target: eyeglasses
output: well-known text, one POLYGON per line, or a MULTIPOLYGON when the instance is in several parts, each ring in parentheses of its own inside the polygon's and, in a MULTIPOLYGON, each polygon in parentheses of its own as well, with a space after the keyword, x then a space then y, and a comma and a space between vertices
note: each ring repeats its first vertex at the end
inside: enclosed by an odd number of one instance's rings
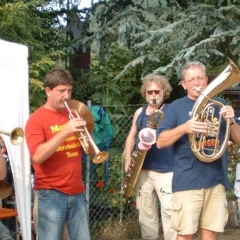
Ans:
POLYGON ((201 76, 187 80, 185 80, 182 82, 194 83, 195 80, 198 80, 196 81, 201 82, 205 80, 207 78, 204 76, 201 76))
POLYGON ((149 90, 146 92, 150 95, 152 95, 154 92, 156 95, 160 94, 161 90, 149 90))

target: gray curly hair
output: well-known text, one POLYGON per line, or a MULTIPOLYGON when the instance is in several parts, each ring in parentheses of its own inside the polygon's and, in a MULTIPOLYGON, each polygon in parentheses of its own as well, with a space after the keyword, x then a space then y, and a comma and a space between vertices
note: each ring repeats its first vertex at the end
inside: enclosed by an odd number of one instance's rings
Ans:
POLYGON ((148 84, 149 83, 153 82, 159 84, 159 82, 162 86, 164 93, 163 100, 165 100, 169 97, 172 90, 171 84, 170 86, 168 79, 165 76, 152 73, 151 73, 142 78, 142 85, 140 91, 141 94, 145 99, 146 95, 146 88, 148 84))

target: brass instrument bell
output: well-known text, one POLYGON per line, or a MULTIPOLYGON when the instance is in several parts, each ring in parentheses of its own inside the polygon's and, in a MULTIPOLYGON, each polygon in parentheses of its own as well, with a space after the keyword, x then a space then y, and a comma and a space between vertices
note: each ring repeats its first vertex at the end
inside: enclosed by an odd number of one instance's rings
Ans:
POLYGON ((91 160, 96 164, 98 164, 103 162, 108 158, 109 154, 108 152, 104 151, 100 152, 100 151, 93 140, 90 133, 92 133, 94 128, 94 120, 92 115, 89 109, 86 105, 79 101, 75 100, 70 100, 67 102, 65 101, 64 103, 69 113, 70 119, 77 118, 83 118, 86 122, 86 127, 82 127, 84 128, 84 132, 77 133, 78 138, 82 146, 85 153, 89 155, 94 155, 93 159, 91 160))
POLYGON ((15 128, 10 132, 5 131, 1 130, 0 129, 0 134, 2 134, 6 135, 10 137, 10 142, 14 145, 18 145, 22 143, 24 138, 24 132, 22 128, 18 127, 15 128))

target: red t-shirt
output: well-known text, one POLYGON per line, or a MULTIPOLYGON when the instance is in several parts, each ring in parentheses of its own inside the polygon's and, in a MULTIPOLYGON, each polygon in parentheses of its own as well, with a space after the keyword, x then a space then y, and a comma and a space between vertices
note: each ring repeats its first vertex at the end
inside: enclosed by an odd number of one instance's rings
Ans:
MULTIPOLYGON (((54 189, 67 194, 76 194, 84 192, 85 189, 82 180, 82 149, 78 138, 77 138, 74 133, 65 139, 52 156, 41 164, 32 163, 33 167, 35 171, 34 176, 34 190, 47 189, 54 189)), ((46 107, 41 107, 31 115, 27 122, 25 130, 25 135, 30 155, 32 157, 39 145, 51 139, 56 134, 63 129, 65 124, 69 121, 69 114, 67 110, 63 110, 62 112, 55 112, 45 108, 46 107)))

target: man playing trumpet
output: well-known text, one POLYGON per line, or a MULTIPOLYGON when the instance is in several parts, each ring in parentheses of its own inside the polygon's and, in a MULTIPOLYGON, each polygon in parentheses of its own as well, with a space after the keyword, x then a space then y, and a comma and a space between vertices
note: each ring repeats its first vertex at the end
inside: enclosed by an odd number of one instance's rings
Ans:
POLYGON ((47 98, 46 103, 33 113, 27 122, 25 130, 26 139, 31 158, 31 162, 34 170, 34 183, 35 201, 34 208, 37 209, 38 221, 36 225, 38 240, 52 239, 57 240, 61 239, 65 223, 66 224, 70 240, 78 239, 79 240, 90 240, 86 202, 84 193, 85 189, 82 179, 82 148, 78 139, 75 134, 81 132, 86 123, 82 118, 69 119, 69 113, 65 106, 64 102, 70 100, 73 86, 75 81, 69 71, 61 68, 54 68, 45 76, 45 90, 47 98))

